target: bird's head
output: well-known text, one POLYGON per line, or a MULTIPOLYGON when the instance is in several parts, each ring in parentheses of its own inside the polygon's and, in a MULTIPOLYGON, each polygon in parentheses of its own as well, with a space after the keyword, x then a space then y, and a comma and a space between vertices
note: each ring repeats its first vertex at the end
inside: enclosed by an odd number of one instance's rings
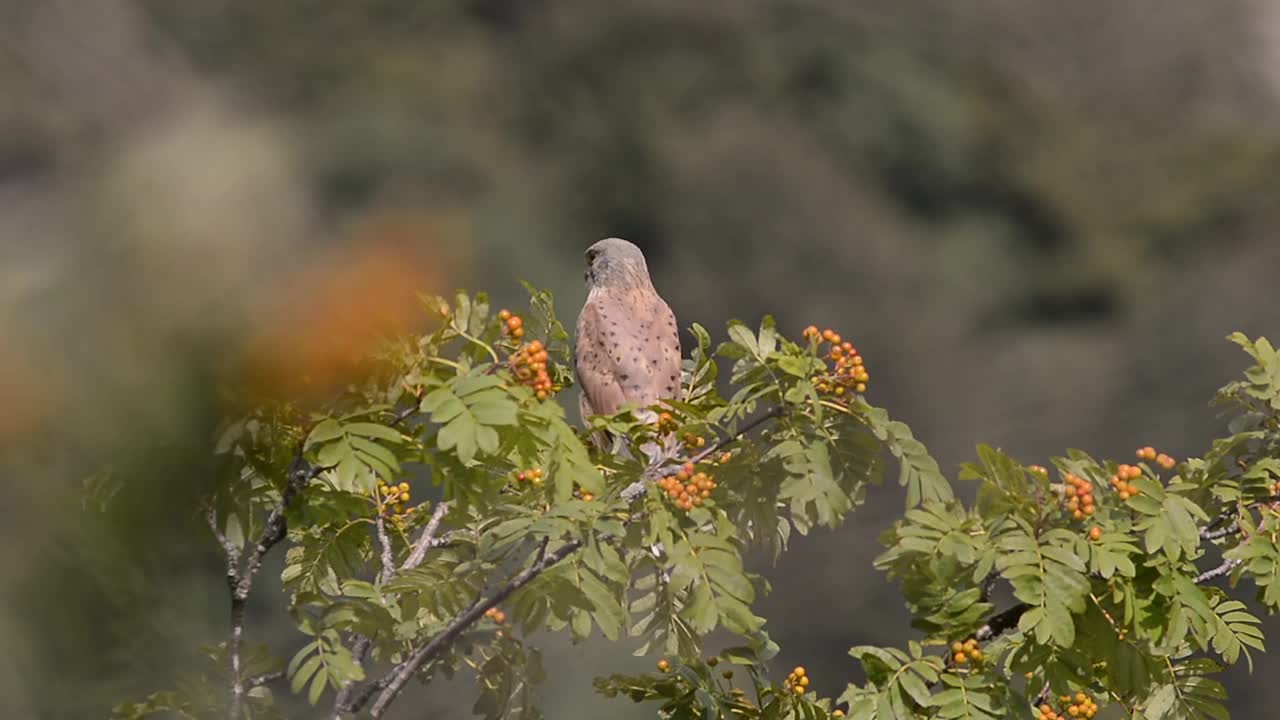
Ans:
POLYGON ((595 243, 588 248, 585 254, 587 268, 585 275, 588 289, 651 287, 651 282, 643 253, 636 245, 619 238, 606 238, 595 243))

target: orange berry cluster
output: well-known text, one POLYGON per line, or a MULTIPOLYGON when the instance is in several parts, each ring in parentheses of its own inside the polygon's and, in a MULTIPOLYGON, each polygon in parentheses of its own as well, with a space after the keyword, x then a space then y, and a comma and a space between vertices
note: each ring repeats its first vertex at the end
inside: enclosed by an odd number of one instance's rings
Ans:
POLYGON ((1048 475, 1048 470, 1044 466, 1038 465, 1027 465, 1027 470, 1028 470, 1039 475, 1048 475))
POLYGON ((723 465, 728 463, 732 458, 732 453, 728 451, 720 453, 717 459, 717 463, 723 465))
POLYGON ((695 470, 693 463, 687 462, 673 475, 662 477, 656 481, 657 486, 662 490, 673 503, 676 508, 687 512, 693 508, 702 504, 703 500, 709 497, 710 493, 718 485, 707 473, 695 470))
POLYGON ((1093 718, 1098 710, 1098 706, 1094 700, 1081 691, 1073 695, 1063 695, 1059 697, 1059 704, 1060 712, 1055 712, 1053 708, 1047 703, 1040 705, 1037 709, 1037 720, 1065 720, 1069 718, 1093 718))
POLYGON ((383 507, 391 512, 391 520, 398 527, 402 527, 404 523, 404 516, 412 512, 413 508, 405 509, 404 504, 410 501, 410 486, 406 481, 393 485, 388 485, 379 480, 376 491, 381 500, 383 507))
POLYGON ((1071 515, 1073 520, 1081 520, 1088 516, 1092 516, 1095 512, 1092 485, 1089 481, 1072 474, 1067 474, 1065 480, 1064 496, 1066 509, 1071 515))
POLYGON ((1172 470, 1176 465, 1176 460, 1172 457, 1164 453, 1158 453, 1152 446, 1146 446, 1137 450, 1135 454, 1138 459, 1157 463, 1155 464, 1165 471, 1172 470))
POLYGON ((971 661, 977 663, 982 661, 983 655, 978 646, 976 639, 970 638, 962 642, 958 641, 953 642, 950 647, 953 661, 956 665, 964 665, 971 661))
POLYGON ((586 502, 590 502, 594 499, 594 495, 592 493, 579 490, 580 491, 576 491, 577 495, 582 501, 586 502))
POLYGON ((685 446, 689 449, 697 449, 702 448, 705 444, 705 438, 691 433, 685 433, 682 438, 685 446))
POLYGON ((810 325, 803 331, 802 336, 811 343, 819 344, 824 342, 831 344, 828 353, 822 357, 834 361, 834 374, 829 376, 815 376, 811 380, 818 392, 842 397, 850 391, 860 393, 866 392, 869 375, 864 366, 862 358, 852 344, 847 341, 843 341, 840 335, 829 329, 819 331, 816 326, 810 325))
POLYGON ((541 468, 535 468, 517 472, 514 479, 518 483, 528 482, 534 487, 538 487, 542 485, 544 472, 541 468))
POLYGON ((784 687, 797 695, 803 694, 806 690, 810 682, 810 678, 807 676, 805 668, 801 666, 796 666, 789 674, 784 682, 784 687))
POLYGON ((540 340, 536 339, 523 345, 509 357, 516 378, 523 384, 533 388, 538 399, 544 400, 551 395, 554 389, 552 381, 547 371, 549 356, 540 340))
POLYGON ((378 481, 377 490, 382 497, 383 503, 391 508, 395 513, 399 514, 403 509, 403 504, 410 500, 410 485, 406 482, 402 482, 397 485, 388 485, 381 481, 378 481))
POLYGON ((496 608, 490 607, 484 614, 485 617, 491 619, 495 624, 504 624, 506 617, 504 612, 496 608))
POLYGON ((498 318, 502 323, 502 328, 504 333, 517 340, 524 336, 523 322, 520 316, 512 314, 509 310, 503 309, 498 314, 498 318))
POLYGON ((1109 480, 1110 486, 1118 492, 1119 498, 1123 501, 1140 494, 1138 488, 1130 482, 1143 475, 1140 467, 1126 464, 1121 464, 1117 469, 1116 473, 1111 476, 1109 480))
POLYGON ((665 411, 658 414, 657 428, 659 433, 674 432, 678 425, 677 421, 671 413, 665 411))

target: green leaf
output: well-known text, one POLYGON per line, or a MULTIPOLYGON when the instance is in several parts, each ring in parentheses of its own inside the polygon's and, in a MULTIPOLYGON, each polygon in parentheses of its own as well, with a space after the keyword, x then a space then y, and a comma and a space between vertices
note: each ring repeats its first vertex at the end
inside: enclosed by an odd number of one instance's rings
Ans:
POLYGON ((316 446, 324 444, 343 436, 344 432, 342 425, 332 418, 328 418, 319 423, 312 429, 307 438, 304 448, 309 451, 316 446))
POLYGON ((738 320, 733 320, 728 323, 727 330, 729 336, 731 340, 750 354, 758 359, 764 359, 755 337, 749 328, 738 320))
POLYGON ((343 428, 348 433, 364 437, 374 440, 381 440, 392 443, 399 443, 403 440, 401 434, 392 428, 380 424, 365 422, 347 423, 343 428))
POLYGON ((942 474, 937 464, 923 444, 914 438, 906 424, 890 420, 886 411, 863 404, 859 409, 869 428, 877 439, 881 440, 901 464, 900 484, 907 488, 906 505, 909 509, 926 501, 947 502, 954 497, 950 484, 942 474))

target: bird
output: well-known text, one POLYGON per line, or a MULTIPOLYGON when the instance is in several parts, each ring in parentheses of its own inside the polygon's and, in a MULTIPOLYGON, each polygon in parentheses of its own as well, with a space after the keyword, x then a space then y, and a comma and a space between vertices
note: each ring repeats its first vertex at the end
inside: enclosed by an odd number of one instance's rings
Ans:
MULTIPOLYGON (((681 372, 681 345, 675 315, 653 286, 644 255, 636 245, 620 238, 610 237, 594 243, 585 251, 587 296, 576 325, 574 360, 580 392, 579 406, 584 425, 592 415, 612 415, 628 404, 644 408, 665 399, 679 399, 681 372)), ((637 410, 637 417, 652 423, 658 418, 651 410, 637 410)))

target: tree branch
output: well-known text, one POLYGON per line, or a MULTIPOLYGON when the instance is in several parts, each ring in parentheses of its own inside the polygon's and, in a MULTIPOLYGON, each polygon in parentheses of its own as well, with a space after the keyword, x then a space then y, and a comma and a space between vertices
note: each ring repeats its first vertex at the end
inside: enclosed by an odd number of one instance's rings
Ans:
MULTIPOLYGON (((582 540, 572 540, 548 555, 544 540, 533 563, 491 596, 479 599, 456 617, 443 629, 408 657, 392 668, 386 676, 370 683, 356 693, 353 686, 343 687, 335 703, 335 719, 345 713, 358 712, 371 700, 375 700, 369 714, 378 719, 402 691, 405 685, 421 667, 447 648, 456 638, 488 610, 498 605, 511 594, 537 577, 540 573, 564 559, 582 546, 582 540)), ((787 408, 779 404, 748 422, 732 434, 726 436, 684 461, 698 463, 718 452, 761 425, 782 415, 787 408)), ((401 570, 411 569, 421 563, 427 551, 435 545, 439 523, 448 511, 448 503, 439 503, 401 570)), ((622 491, 623 498, 633 497, 644 490, 645 484, 661 474, 663 466, 656 466, 643 474, 641 479, 622 491)), ((354 653, 366 653, 370 642, 365 638, 359 638, 354 647, 354 653)))
POLYGON ((385 517, 380 506, 375 519, 376 532, 381 550, 380 555, 381 569, 378 575, 378 585, 384 584, 388 581, 395 570, 390 541, 386 529, 385 517))
MULTIPOLYGON (((335 696, 333 715, 333 720, 341 720, 343 714, 347 712, 346 708, 352 704, 350 699, 355 687, 353 682, 347 681, 335 696)), ((352 652, 353 659, 356 665, 362 667, 372 646, 372 641, 370 637, 363 635, 358 635, 353 643, 352 652)))
POLYGON ((761 415, 748 422, 734 433, 723 438, 693 456, 689 461, 695 464, 702 461, 740 439, 752 430, 767 422, 780 416, 786 411, 786 407, 782 405, 776 405, 761 415))
MULTIPOLYGON (((767 422, 780 416, 785 412, 785 406, 777 405, 748 422, 735 432, 726 436, 690 457, 675 464, 681 464, 688 462, 696 464, 702 461, 740 439, 752 430, 767 422)), ((646 492, 647 483, 661 476, 666 470, 670 468, 671 464, 658 463, 644 472, 641 478, 624 489, 621 493, 621 497, 627 500, 631 500, 646 492)))
POLYGON ((499 604, 517 590, 526 585, 544 571, 570 555, 582 546, 583 540, 571 540, 550 553, 545 552, 549 541, 544 539, 535 555, 533 562, 493 594, 479 599, 449 622, 447 626, 392 669, 387 675, 363 688, 347 706, 339 708, 339 712, 358 712, 377 694, 369 714, 374 718, 380 718, 408 682, 424 665, 450 646, 462 632, 483 616, 485 612, 499 604))
POLYGON ((1215 540, 1223 538, 1239 532, 1240 526, 1238 521, 1233 521, 1223 527, 1218 529, 1211 529, 1208 527, 1200 529, 1200 538, 1206 540, 1215 540))
MULTIPOLYGON (((977 630, 974 635, 975 639, 980 642, 986 642, 993 639, 1010 630, 1016 628, 1021 616, 1033 606, 1026 603, 1020 603, 989 617, 986 623, 977 630)), ((1199 585, 1228 574, 1242 563, 1241 561, 1228 559, 1212 569, 1202 572, 1193 579, 1194 584, 1199 585)))
POLYGON ((450 504, 446 502, 440 502, 436 506, 427 524, 415 544, 411 553, 406 559, 400 569, 405 570, 416 568, 425 558, 426 552, 437 543, 436 536, 440 523, 450 510, 450 504))
MULTIPOLYGON (((1237 508, 1233 507, 1221 512, 1200 529, 1200 538, 1208 540, 1215 540, 1231 535, 1239 530, 1239 522, 1235 515, 1239 512, 1237 508), (1219 529, 1225 522, 1227 525, 1219 529)), ((1272 504, 1280 503, 1280 495, 1274 495, 1263 500, 1251 503, 1246 507, 1253 509, 1272 504)))
POLYGON ((1012 607, 996 614, 988 618, 987 622, 975 632, 975 639, 980 642, 986 642, 1016 627, 1021 617, 1031 606, 1026 603, 1020 603, 1012 607))
POLYGON ((219 528, 215 506, 211 503, 206 511, 206 521, 226 556, 228 586, 230 593, 230 627, 226 644, 228 668, 230 680, 228 714, 229 720, 239 720, 243 712, 244 698, 248 687, 255 687, 254 679, 245 680, 241 676, 241 646, 244 630, 245 608, 254 577, 260 569, 264 557, 271 548, 286 536, 287 531, 286 512, 293 499, 320 470, 312 466, 304 459, 300 448, 290 465, 285 485, 279 501, 268 515, 262 534, 245 564, 241 568, 241 553, 219 528))
POLYGON ((1242 563, 1240 560, 1228 559, 1216 567, 1201 573, 1194 579, 1194 583, 1198 585, 1228 574, 1242 563))
POLYGON ((226 574, 226 579, 229 589, 234 592, 239 576, 239 552, 229 540, 218 525, 216 508, 211 501, 206 509, 206 520, 213 534, 217 540, 224 553, 227 567, 226 574))
MULTIPOLYGON (((440 502, 436 506, 427 524, 415 543, 411 552, 399 569, 403 571, 415 568, 422 563, 428 550, 437 544, 436 536, 441 522, 451 506, 446 502, 440 502)), ((383 569, 379 577, 379 584, 389 581, 395 571, 382 519, 380 515, 377 521, 380 542, 382 543, 382 559, 383 569)), ((353 660, 357 666, 363 666, 372 645, 372 638, 362 635, 357 635, 352 647, 353 660)), ((351 704, 351 697, 354 687, 353 683, 348 682, 337 693, 334 703, 334 719, 339 720, 346 707, 351 704)))
POLYGON ((257 687, 286 677, 286 671, 282 669, 274 672, 262 674, 249 679, 244 683, 250 688, 257 687))

